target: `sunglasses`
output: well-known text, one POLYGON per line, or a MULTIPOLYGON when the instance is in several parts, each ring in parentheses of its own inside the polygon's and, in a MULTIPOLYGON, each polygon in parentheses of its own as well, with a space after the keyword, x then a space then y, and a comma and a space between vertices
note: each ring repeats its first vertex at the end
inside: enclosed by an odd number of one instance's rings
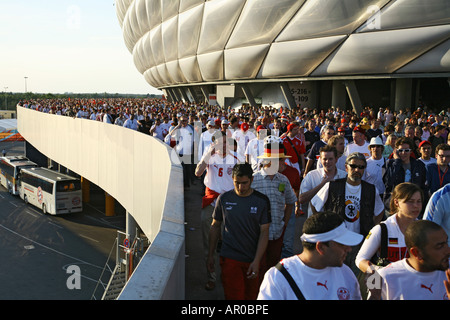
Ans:
POLYGON ((402 153, 406 152, 410 152, 412 150, 410 149, 398 149, 398 152, 402 153))
POLYGON ((450 155, 441 154, 437 154, 439 157, 444 158, 449 158, 450 156, 450 155))
POLYGON ((366 168, 364 165, 358 165, 352 164, 348 164, 348 167, 349 165, 352 169, 356 169, 357 168, 362 170, 366 168))

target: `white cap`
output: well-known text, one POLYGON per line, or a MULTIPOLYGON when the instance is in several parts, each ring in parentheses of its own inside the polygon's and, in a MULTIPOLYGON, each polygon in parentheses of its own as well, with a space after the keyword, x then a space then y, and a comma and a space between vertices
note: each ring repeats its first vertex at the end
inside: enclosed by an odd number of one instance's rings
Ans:
POLYGON ((349 246, 354 246, 359 244, 363 240, 363 236, 350 230, 346 228, 344 221, 340 226, 330 231, 324 233, 316 234, 304 234, 301 236, 301 240, 307 242, 314 243, 321 242, 334 241, 341 244, 349 246))
POLYGON ((369 145, 369 146, 373 145, 377 145, 384 146, 380 137, 375 137, 371 138, 369 145))

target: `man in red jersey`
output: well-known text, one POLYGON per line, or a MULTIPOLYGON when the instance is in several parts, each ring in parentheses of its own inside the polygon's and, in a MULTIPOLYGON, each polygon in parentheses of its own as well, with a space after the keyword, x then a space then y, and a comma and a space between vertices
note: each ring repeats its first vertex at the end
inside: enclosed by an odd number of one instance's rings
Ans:
POLYGON ((287 126, 287 133, 283 139, 283 144, 286 150, 286 154, 291 157, 289 160, 289 164, 293 167, 297 169, 300 176, 302 171, 305 167, 305 159, 304 155, 306 151, 306 147, 302 140, 298 136, 298 134, 300 129, 298 123, 292 123, 287 126))

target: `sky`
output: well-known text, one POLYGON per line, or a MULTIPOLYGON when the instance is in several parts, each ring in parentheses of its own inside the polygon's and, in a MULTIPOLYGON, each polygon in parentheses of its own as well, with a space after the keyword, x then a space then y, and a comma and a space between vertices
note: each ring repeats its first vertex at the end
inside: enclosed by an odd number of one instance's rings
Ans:
POLYGON ((125 46, 122 31, 116 13, 115 0, 0 0, 0 91, 12 92, 63 93, 67 92, 82 93, 161 94, 159 90, 152 87, 146 82, 143 75, 139 73, 134 64, 132 55, 125 46))

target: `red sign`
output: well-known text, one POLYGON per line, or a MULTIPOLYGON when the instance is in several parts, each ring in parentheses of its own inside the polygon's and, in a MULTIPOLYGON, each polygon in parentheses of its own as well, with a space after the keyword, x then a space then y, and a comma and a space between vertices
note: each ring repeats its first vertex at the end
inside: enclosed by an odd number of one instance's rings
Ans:
POLYGON ((37 195, 38 199, 38 201, 41 205, 43 201, 43 195, 41 187, 38 187, 37 195))

